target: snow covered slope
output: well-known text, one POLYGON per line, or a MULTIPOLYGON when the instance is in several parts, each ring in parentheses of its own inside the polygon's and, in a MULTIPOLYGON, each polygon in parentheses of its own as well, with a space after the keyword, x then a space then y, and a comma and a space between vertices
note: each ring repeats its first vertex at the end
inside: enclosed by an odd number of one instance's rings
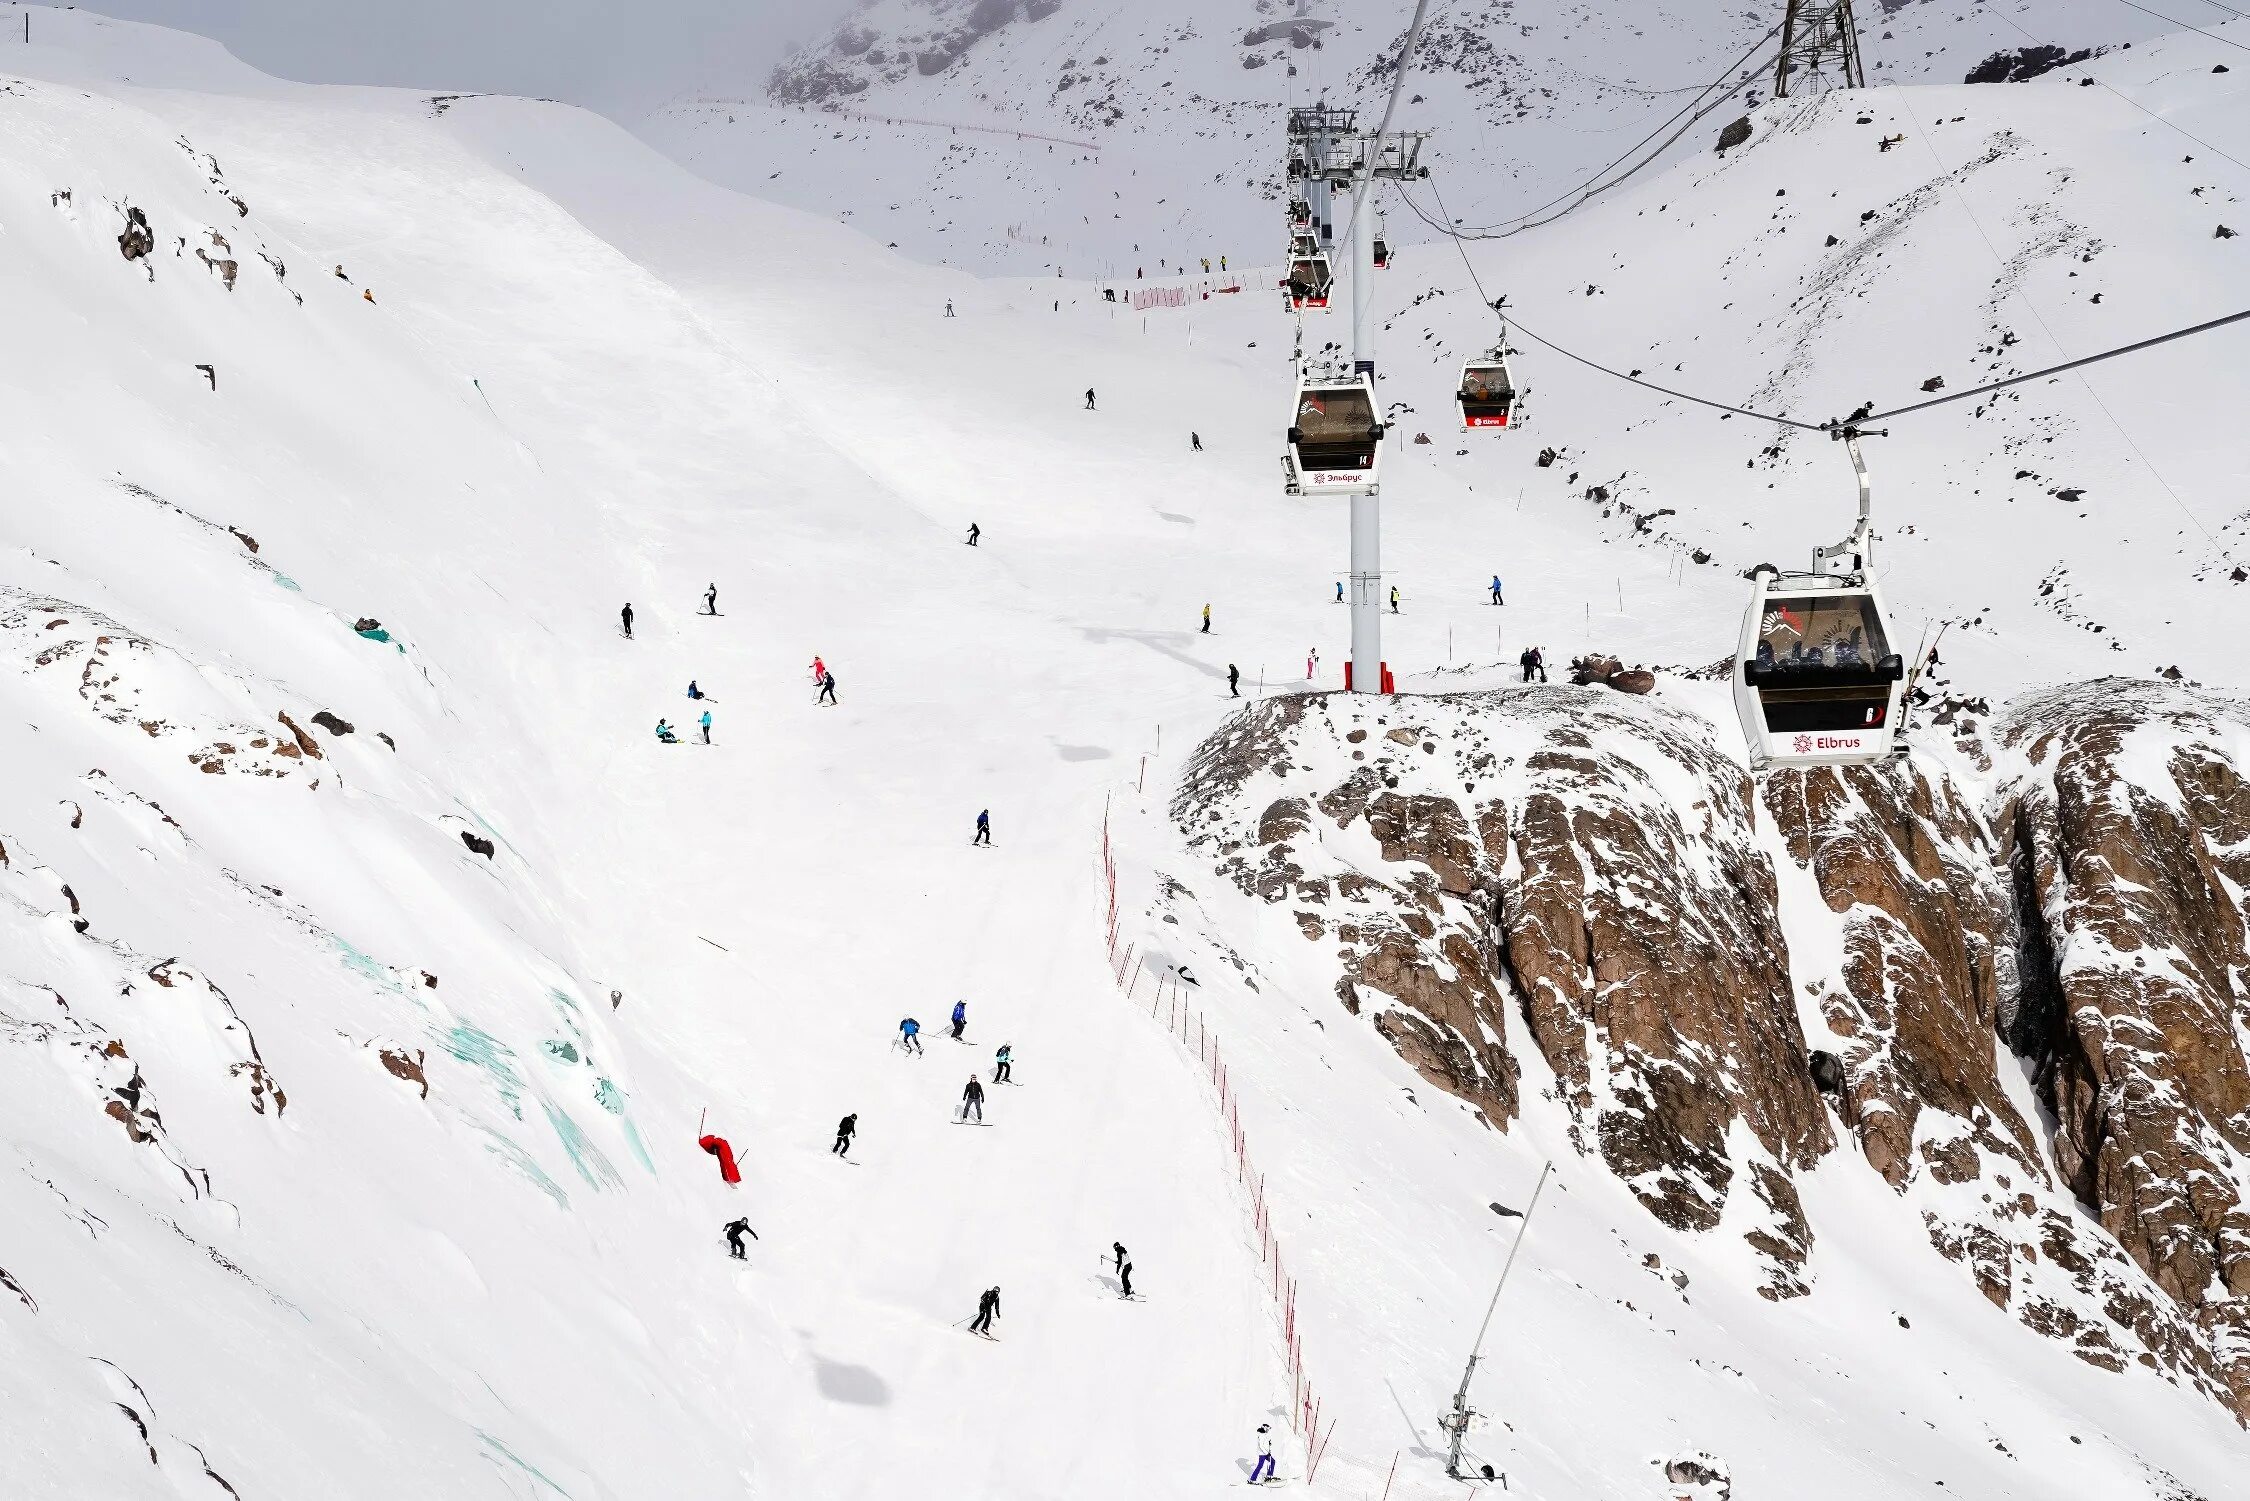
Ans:
MULTIPOLYGON (((1129 315, 1072 278, 979 281, 697 179, 605 122, 549 105, 276 85, 174 35, 58 12, 0 62, 0 281, 24 326, 0 351, 5 766, 0 989, 0 1319, 5 1488, 28 1495, 1200 1496, 1241 1481, 1249 1429, 1292 1408, 1290 1357, 1235 1153, 1193 1052, 1119 994, 1105 963, 1099 835, 1110 804, 1128 907, 1157 932, 1156 871, 1199 885, 1162 810, 1171 771, 1245 691, 1337 679, 1341 518, 1279 496, 1272 472, 1292 328, 1264 295, 1129 315), (1020 1060, 981 1128, 948 1123, 962 1083, 1005 1040, 1020 1060), (648 726, 690 720, 689 678, 714 695, 715 745, 657 746, 648 726), (1118 1301, 1097 1260, 1115 1239, 1132 1246, 1146 1302, 1118 1301), (705 1114, 746 1165, 732 1190, 694 1143, 705 1114), (747 1268, 726 1261, 718 1226, 740 1213, 760 1232, 747 1268), (1001 1344, 952 1329, 998 1284, 1001 1344), (838 676, 839 706, 816 707, 804 666, 818 652, 838 676), (904 1015, 925 1022, 928 1057, 889 1050, 904 1015), (151 255, 121 255, 131 207, 147 218, 151 255), (845 1112, 861 1123, 849 1163, 827 1150, 845 1112), (966 997, 970 1047, 937 1035, 966 997), (967 844, 989 806, 998 848, 967 844)), ((1344 1496, 1441 1494, 1429 1446, 1492 1275, 1542 1159, 1560 1158, 1479 1397, 1513 1426, 1478 1436, 1521 1495, 1665 1496, 1664 1462, 1713 1454, 1743 1494, 2224 1495, 2241 1434, 2217 1405, 2148 1371, 2090 1368, 1990 1305, 1863 1165, 1832 1153, 1801 1189, 1819 1244, 1808 1298, 1760 1299, 1737 1238, 1669 1230, 1571 1138, 1534 1074, 1518 1125, 1492 1132, 1333 1003, 1334 954, 1276 950, 1245 919, 1195 934, 1260 966, 1265 990, 1206 987, 1298 1293, 1305 1363, 1336 1426, 1314 1490, 1344 1496)), ((1839 533, 1847 490, 1833 455, 1685 413, 1527 358, 1535 426, 1462 457, 1441 413, 1445 361, 1480 335, 1456 257, 1415 249, 1384 283, 1401 430, 1387 553, 1408 597, 1389 649, 1411 686, 1481 686, 1527 640, 1697 665, 1727 649, 1741 566, 1839 533), (1661 534, 1578 497, 1623 469, 1663 475, 1661 534), (1480 603, 1493 568, 1514 584, 1505 612, 1480 603), (1573 452, 1540 471, 1516 437, 1573 452)), ((1927 155, 1877 154, 1848 109, 1770 115, 1747 154, 1650 180, 1490 270, 1545 333, 1669 350, 1714 391, 1820 414, 1920 382, 1933 326, 1971 370, 1989 278, 1927 155), (1834 233, 1893 198, 1931 205, 1876 250, 1932 302, 1824 322, 1780 389, 1757 392, 1805 263, 1773 242, 1735 271, 1742 229, 1831 173, 1858 150, 1834 233), (1608 255, 1693 204, 1671 264, 1610 269, 1608 255)), ((1919 617, 2006 611, 1944 659, 1961 694, 2167 661, 2239 690, 2225 656, 2163 628, 2190 617, 2237 636, 2241 594, 2184 539, 2131 554, 2130 449, 2038 387, 1992 417, 1931 420, 1875 454, 1899 594, 1919 617), (1940 478, 1990 486, 2022 434, 2121 486, 2085 486, 2081 536, 1929 493, 1940 478), (2035 602, 2061 564, 2128 652, 2035 602)), ((2113 256, 2159 265, 2055 330, 2076 342, 2133 289, 2130 337, 2211 301, 2237 240, 2187 247, 2206 205, 2121 115, 2063 81, 1907 96, 1937 150, 2017 132, 1978 216, 1994 235, 2049 199, 2116 249, 2025 271, 2036 297, 2113 256)), ((2204 432, 2240 403, 2230 335, 2092 377, 2134 434, 2204 432)), ((2193 37, 2112 76, 2213 140, 2240 112, 2193 37)), ((2193 505, 2232 493, 2228 453, 2181 439, 2164 473, 2193 505)), ((1667 676, 1668 717, 1719 719, 1720 693, 1667 676)), ((1828 218, 1807 213, 1785 245, 1817 260, 1828 218)))
MULTIPOLYGON (((1379 111, 1412 1, 1229 0, 866 0, 829 35, 763 79, 687 92, 632 124, 643 137, 712 181, 844 218, 921 258, 994 273, 1129 277, 1228 255, 1237 266, 1279 254, 1281 120, 1287 107, 1320 101, 1379 111)), ((1772 62, 1754 48, 1780 21, 1778 7, 1722 9, 1657 0, 1542 8, 1505 0, 1434 4, 1400 128, 1437 130, 1436 148, 1459 165, 1447 205, 1467 224, 1529 216, 1642 143, 1661 144, 1707 83, 1747 76, 1742 99, 1707 116, 1670 150, 1673 159, 1708 149, 1720 126, 1772 92, 1772 62)), ((1863 49, 1871 82, 1958 82, 1992 54, 2054 43, 2072 50, 2125 45, 2175 28, 2113 0, 2012 0, 1962 7, 1924 0, 1865 6, 1863 49)), ((1389 229, 1405 243, 1428 238, 1406 215, 1392 214, 1389 229)))

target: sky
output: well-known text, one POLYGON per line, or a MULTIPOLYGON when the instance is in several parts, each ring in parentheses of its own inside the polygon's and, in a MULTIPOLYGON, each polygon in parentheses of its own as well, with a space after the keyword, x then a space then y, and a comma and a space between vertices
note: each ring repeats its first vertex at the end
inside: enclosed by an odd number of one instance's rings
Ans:
POLYGON ((781 57, 818 36, 850 7, 851 0, 391 0, 380 7, 340 0, 100 0, 84 8, 120 18, 150 22, 212 37, 261 72, 299 81, 393 85, 454 91, 491 91, 557 99, 629 120, 682 91, 750 92, 781 57))

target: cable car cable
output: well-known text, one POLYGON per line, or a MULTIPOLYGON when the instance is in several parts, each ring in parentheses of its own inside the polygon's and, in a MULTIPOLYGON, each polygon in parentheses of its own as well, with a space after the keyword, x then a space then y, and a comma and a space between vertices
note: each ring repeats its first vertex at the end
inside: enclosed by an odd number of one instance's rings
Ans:
MULTIPOLYGON (((1524 223, 1578 193, 1590 197, 1617 185, 1647 165, 1644 160, 1613 182, 1602 184, 1604 178, 1700 103, 1703 95, 1725 82, 1730 73, 1742 72, 1734 86, 1694 117, 1699 119, 1708 109, 1729 98, 1764 73, 1765 60, 1752 61, 1753 57, 1775 39, 1782 27, 1778 24, 1759 40, 1715 80, 1699 89, 1696 97, 1616 158, 1580 183, 1524 213, 1487 224, 1455 228, 1473 238, 1505 238, 1536 225, 1524 223), (1502 224, 1516 227, 1501 231, 1502 224)), ((1538 222, 1551 222, 1562 215, 1558 214, 1538 222)), ((1668 140, 1658 153, 1670 145, 1668 140)), ((1574 203, 1564 214, 1578 206, 1574 203)))
MULTIPOLYGON (((2065 65, 2077 70, 2081 78, 2095 83, 2143 114, 2206 150, 2249 172, 2250 165, 2188 131, 2163 115, 2151 110, 2103 79, 2085 70, 2081 62, 2065 65)), ((2046 45, 2002 10, 1995 8, 1987 11, 2015 30, 2034 46, 2046 45)))
MULTIPOLYGON (((2250 46, 2202 29, 2191 24, 2161 13, 2130 0, 2118 0, 2119 3, 2172 25, 2244 51, 2250 51, 2250 46)), ((2242 12, 2231 12, 2237 18, 2241 18, 2242 12)))
POLYGON ((2205 332, 2250 318, 2250 308, 2231 314, 2027 374, 2016 376, 1887 411, 1873 413, 1858 420, 1864 422, 1881 421, 2050 376, 2205 332))

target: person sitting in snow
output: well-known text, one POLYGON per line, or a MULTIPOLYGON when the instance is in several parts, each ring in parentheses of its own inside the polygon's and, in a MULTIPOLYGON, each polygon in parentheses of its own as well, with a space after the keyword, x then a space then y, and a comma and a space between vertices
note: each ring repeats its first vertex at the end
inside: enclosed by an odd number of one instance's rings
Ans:
POLYGON ((660 719, 655 730, 656 737, 662 744, 674 744, 678 743, 676 734, 665 719, 660 719))

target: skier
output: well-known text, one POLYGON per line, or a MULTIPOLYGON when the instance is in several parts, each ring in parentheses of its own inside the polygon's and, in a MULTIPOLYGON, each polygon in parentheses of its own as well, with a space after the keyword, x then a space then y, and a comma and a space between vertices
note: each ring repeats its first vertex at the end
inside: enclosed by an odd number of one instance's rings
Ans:
POLYGON ((1335 602, 1345 602, 1345 585, 1340 579, 1336 584, 1336 591, 1335 602))
POLYGON ((1227 269, 1227 258, 1223 253, 1220 259, 1220 268, 1223 274, 1227 269))
POLYGON ((1115 1248, 1117 1255, 1117 1272, 1121 1285, 1121 1296, 1128 1299, 1133 1298, 1132 1277, 1133 1268, 1131 1258, 1119 1243, 1115 1248))
POLYGON ((1200 441, 1199 433, 1191 430, 1191 452, 1201 452, 1203 447, 1200 441))
POLYGON ((632 630, 634 614, 632 607, 628 601, 621 609, 620 616, 624 635, 626 639, 632 639, 632 630))
POLYGON ((973 1073, 969 1078, 964 1091, 959 1119, 965 1123, 973 1116, 978 1123, 982 1124, 982 1107, 984 1096, 983 1085, 973 1073))
POLYGON ((837 1155, 847 1155, 856 1129, 856 1112, 842 1117, 837 1128, 835 1142, 831 1152, 837 1155))
POLYGON ((1398 613, 1400 597, 1398 588, 1394 586, 1390 589, 1389 597, 1390 610, 1394 615, 1398 613))
POLYGON ((956 1041, 962 1040, 966 1019, 966 1003, 964 999, 956 1002, 951 1014, 951 1037, 956 1041))
POLYGON ((674 744, 678 743, 676 734, 665 719, 660 718, 655 730, 655 734, 660 743, 669 744, 674 744))
POLYGON ((969 1327, 970 1332, 992 1338, 990 1331, 993 1322, 999 1315, 1000 1290, 996 1285, 985 1291, 980 1297, 977 1314, 969 1327))
POLYGON ((1228 679, 1231 697, 1240 698, 1238 686, 1239 680, 1239 672, 1237 667, 1230 663, 1228 669, 1228 679))
POLYGON ((824 703, 830 706, 836 706, 835 686, 836 680, 832 672, 827 672, 822 675, 820 695, 815 704, 824 703))
POLYGON ((950 299, 946 301, 944 311, 944 317, 950 319, 956 316, 952 301, 950 299))
POLYGON ((1251 1472, 1249 1484, 1258 1484, 1263 1479, 1275 1478, 1273 1451, 1275 1446, 1274 1437, 1270 1425, 1261 1423, 1258 1428, 1254 1440, 1258 1458, 1251 1472))
POLYGON ((1318 664, 1318 658, 1317 649, 1311 649, 1308 654, 1307 671, 1306 675, 1307 681, 1311 681, 1315 678, 1318 664))
POLYGON ((981 528, 973 521, 968 530, 967 545, 973 547, 977 546, 981 533, 981 528))
POLYGON ((918 1040, 919 1024, 916 1019, 910 1017, 902 1020, 899 1026, 900 1037, 898 1047, 919 1057, 922 1053, 922 1048, 918 1040))
POLYGON ((741 1237, 746 1233, 753 1239, 758 1239, 756 1232, 749 1227, 746 1218, 739 1218, 722 1226, 733 1259, 746 1260, 746 1249, 741 1237))
POLYGON ((1004 1043, 996 1050, 993 1080, 994 1084, 1012 1084, 1012 1043, 1004 1043))
POLYGON ((1085 394, 1085 410, 1096 410, 1095 399, 1095 391, 1089 387, 1085 394))
POLYGON ((976 831, 972 841, 972 846, 981 845, 989 847, 991 843, 988 810, 980 810, 976 820, 976 831))
POLYGON ((711 744, 712 715, 707 708, 701 714, 699 724, 701 735, 701 742, 706 745, 711 744))
POLYGON ((1502 581, 1496 573, 1492 580, 1490 588, 1493 605, 1498 606, 1504 605, 1502 581))
POLYGON ((1211 615, 1211 606, 1206 602, 1202 608, 1202 616, 1201 633, 1210 633, 1211 615))
POLYGON ((817 653, 811 664, 811 676, 817 687, 826 674, 825 662, 817 653))
POLYGON ((717 616, 716 601, 717 590, 715 582, 708 585, 704 601, 706 615, 717 616))
POLYGON ((1129 1258, 1127 1251, 1121 1242, 1113 1242, 1113 1249, 1115 1268, 1121 1272, 1129 1258))
POLYGON ((697 700, 704 697, 696 680, 691 679, 687 689, 687 696, 692 700, 697 700))

